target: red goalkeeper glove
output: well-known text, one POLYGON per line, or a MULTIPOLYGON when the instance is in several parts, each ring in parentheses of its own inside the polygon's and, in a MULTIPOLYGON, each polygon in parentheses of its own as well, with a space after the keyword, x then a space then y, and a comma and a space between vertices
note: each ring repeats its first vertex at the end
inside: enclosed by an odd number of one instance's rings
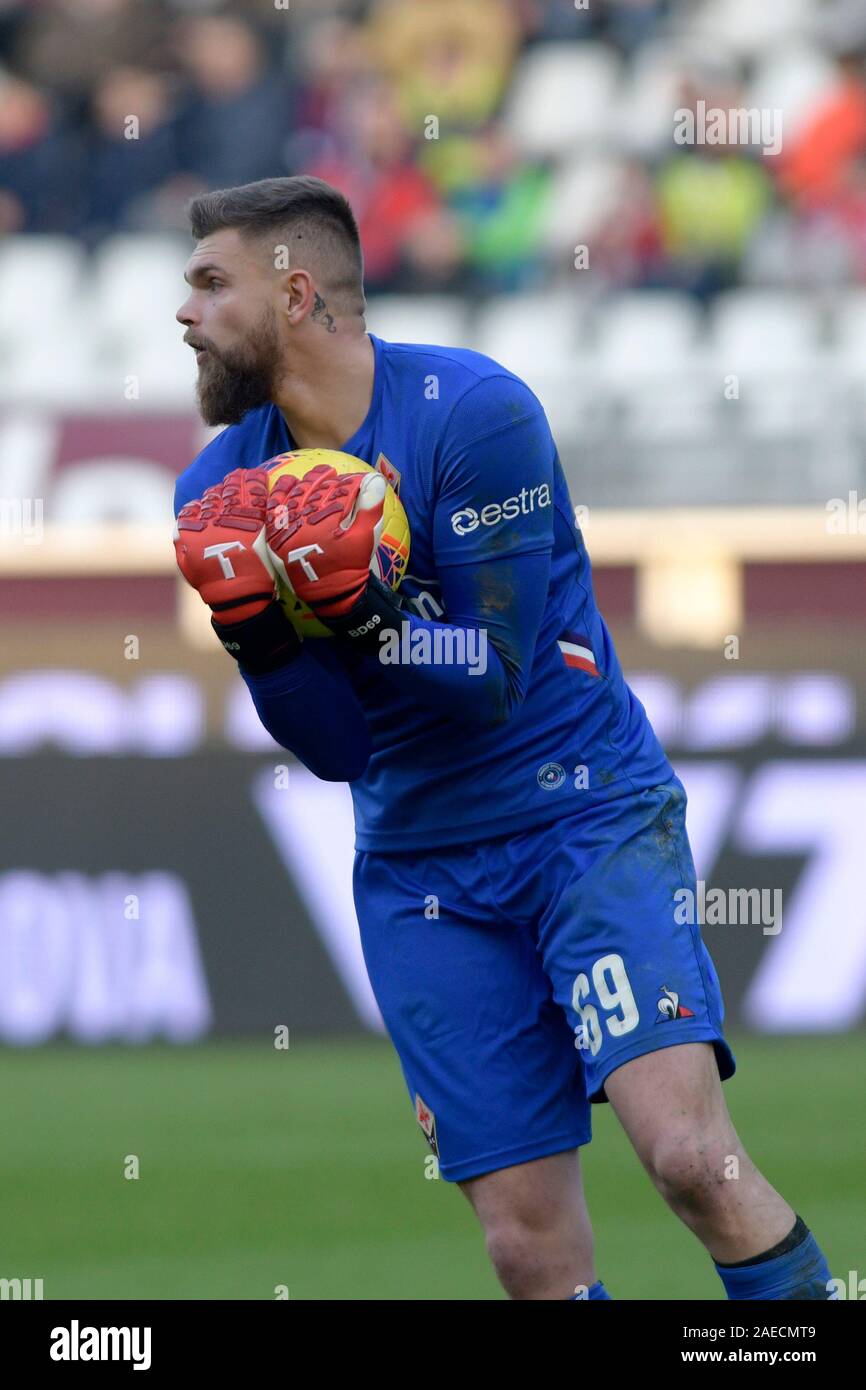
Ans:
POLYGON ((250 673, 265 673, 295 657, 301 644, 276 599, 276 579, 265 541, 265 524, 268 490, 267 473, 262 469, 235 469, 223 482, 208 489, 201 499, 189 503, 178 513, 174 538, 177 563, 185 579, 212 609, 212 625, 224 646, 250 673))
POLYGON ((320 463, 301 478, 283 474, 276 482, 269 496, 267 512, 267 544, 274 559, 282 568, 289 586, 322 620, 347 613, 362 594, 370 576, 370 564, 381 533, 387 484, 382 474, 371 472, 340 474, 330 465, 320 463))
POLYGON ((321 463, 301 478, 283 474, 276 482, 268 499, 266 533, 269 553, 289 586, 335 634, 377 643, 380 630, 399 621, 400 604, 393 592, 374 577, 369 568, 382 533, 386 480, 377 472, 338 474, 332 466, 321 463))

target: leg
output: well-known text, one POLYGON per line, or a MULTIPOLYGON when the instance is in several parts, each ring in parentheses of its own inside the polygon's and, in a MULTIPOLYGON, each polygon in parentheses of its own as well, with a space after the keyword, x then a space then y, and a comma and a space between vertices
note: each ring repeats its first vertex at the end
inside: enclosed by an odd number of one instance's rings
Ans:
POLYGON ((592 1231, 583 1193, 578 1149, 574 1149, 470 1179, 459 1185, 472 1205, 485 1232, 488 1253, 505 1291, 515 1300, 570 1299, 580 1284, 588 1288, 596 1282, 592 1231))
POLYGON ((698 1042, 669 1047, 639 1056, 608 1074, 604 1090, 654 1185, 672 1209, 720 1263, 735 1265, 772 1248, 792 1230, 797 1214, 760 1173, 744 1149, 728 1114, 712 1045, 698 1042))
POLYGON ((695 922, 681 912, 682 889, 695 890, 695 874, 685 830, 685 794, 677 781, 607 806, 555 850, 565 865, 557 874, 545 863, 545 882, 554 886, 540 920, 539 939, 547 970, 581 1050, 590 1100, 611 1100, 636 1150, 664 1198, 711 1253, 729 1298, 826 1299, 830 1275, 825 1258, 805 1224, 756 1169, 733 1128, 722 1097, 720 1081, 734 1074, 735 1061, 722 1032, 723 1009, 718 977, 695 922))
POLYGON ((438 1176, 460 1185, 479 1217, 497 1273, 511 1296, 522 1299, 570 1299, 579 1285, 594 1285, 592 1238, 581 1186, 578 1149, 591 1139, 590 1112, 579 1055, 538 957, 533 931, 509 920, 490 903, 490 880, 478 850, 470 846, 423 856, 381 856, 361 851, 356 857, 354 888, 366 964, 373 989, 400 1060, 417 1121, 438 1160, 438 1176), (424 915, 427 894, 434 894, 438 915, 424 915))

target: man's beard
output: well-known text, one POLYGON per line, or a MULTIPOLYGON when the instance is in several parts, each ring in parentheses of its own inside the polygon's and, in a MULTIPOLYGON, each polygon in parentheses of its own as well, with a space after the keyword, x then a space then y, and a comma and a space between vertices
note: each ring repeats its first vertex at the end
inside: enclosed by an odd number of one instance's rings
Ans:
POLYGON ((260 323, 251 335, 248 346, 216 353, 210 346, 199 370, 196 391, 201 417, 207 425, 229 425, 239 423, 248 412, 270 402, 279 356, 279 344, 274 313, 270 312, 264 315, 260 323))

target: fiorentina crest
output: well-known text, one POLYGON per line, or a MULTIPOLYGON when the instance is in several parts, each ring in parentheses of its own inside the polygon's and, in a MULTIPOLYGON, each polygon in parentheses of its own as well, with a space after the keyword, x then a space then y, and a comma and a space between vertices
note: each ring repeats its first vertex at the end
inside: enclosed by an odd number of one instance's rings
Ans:
POLYGON ((415 1099, 415 1111, 418 1122, 434 1154, 439 1155, 435 1116, 434 1112, 426 1105, 420 1096, 416 1092, 415 1099))
POLYGON ((380 472, 398 495, 400 487, 401 475, 400 471, 387 458, 384 453, 380 452, 374 466, 376 470, 380 472))

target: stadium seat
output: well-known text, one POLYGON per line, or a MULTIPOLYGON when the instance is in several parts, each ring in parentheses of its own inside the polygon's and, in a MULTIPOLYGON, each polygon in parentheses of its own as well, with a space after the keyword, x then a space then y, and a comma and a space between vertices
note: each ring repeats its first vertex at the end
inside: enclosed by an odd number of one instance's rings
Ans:
POLYGON ((550 293, 527 294, 497 297, 480 310, 476 320, 472 346, 520 374, 555 372, 572 363, 579 350, 581 334, 585 332, 586 314, 584 306, 571 294, 552 297, 550 293))
POLYGON ((807 365, 814 357, 820 342, 820 311, 815 301, 790 294, 752 290, 733 290, 719 296, 711 310, 712 349, 720 364, 729 372, 752 369, 777 370, 807 365))
POLYGON ((603 154, 593 155, 587 154, 564 163, 555 174, 548 201, 542 238, 545 249, 564 268, 573 263, 576 245, 583 244, 589 248, 590 269, 592 264, 591 240, 595 233, 614 212, 627 192, 628 165, 618 158, 603 154))
POLYGON ((834 342, 830 353, 839 403, 833 419, 837 430, 841 419, 849 429, 855 429, 861 438, 866 429, 866 288, 847 292, 844 299, 836 305, 833 317, 834 342))
MULTIPOLYGON (((617 428, 630 447, 689 442, 693 447, 687 467, 690 473, 694 472, 694 449, 698 448, 703 456, 717 434, 720 397, 718 382, 711 379, 706 372, 668 372, 655 376, 636 377, 623 381, 618 390, 620 408, 617 415, 617 428)), ((675 456, 662 455, 660 468, 656 469, 650 496, 658 497, 660 488, 667 486, 668 493, 675 497, 680 490, 675 456)), ((719 483, 717 478, 709 490, 718 495, 719 483)))
POLYGON ((631 154, 646 157, 665 152, 672 146, 673 114, 680 104, 683 73, 688 65, 690 55, 669 41, 649 41, 640 48, 631 62, 616 113, 612 113, 620 146, 631 154))
MULTIPOLYGON (((62 324, 42 319, 40 336, 20 334, 10 354, 5 344, 0 369, 0 402, 32 404, 38 408, 60 407, 89 408, 100 403, 98 358, 100 340, 90 317, 80 308, 62 324)), ((119 392, 115 387, 114 398, 116 403, 119 392)))
POLYGON ((371 297, 368 302, 366 319, 368 330, 387 341, 427 343, 458 347, 468 346, 468 331, 464 304, 460 300, 446 296, 411 296, 383 295, 371 297))
POLYGON ((14 340, 16 346, 26 339, 46 337, 55 333, 64 326, 68 335, 70 315, 74 316, 78 305, 84 264, 84 251, 73 239, 60 236, 22 236, 9 236, 0 243, 0 340, 14 340))
POLYGON ((193 352, 182 343, 184 330, 174 317, 189 291, 182 274, 190 250, 182 237, 122 234, 111 238, 97 251, 92 276, 94 314, 101 336, 105 389, 117 392, 117 383, 129 384, 137 394, 130 397, 130 406, 190 407, 193 401, 195 364, 193 352))
POLYGON ((691 298, 673 291, 625 292, 602 301, 596 312, 597 342, 593 358, 605 390, 613 395, 616 404, 614 430, 628 440, 644 443, 655 440, 700 439, 711 435, 713 398, 704 375, 694 369, 699 353, 700 308, 691 298))
POLYGON ((132 524, 162 524, 171 512, 175 480, 167 469, 155 466, 152 459, 119 454, 81 463, 75 468, 62 470, 53 491, 51 503, 51 521, 56 524, 83 525, 126 521, 132 524))
POLYGON ((139 394, 137 398, 144 407, 194 409, 196 374, 195 356, 191 349, 183 344, 178 327, 178 336, 163 330, 128 346, 120 365, 122 378, 135 377, 139 394))
POLYGON ((847 290, 844 298, 836 305, 833 317, 833 336, 837 352, 848 359, 852 366, 859 365, 861 370, 866 371, 866 289, 847 290))
POLYGON ((837 79, 835 67, 829 56, 803 44, 789 44, 765 56, 758 65, 744 99, 745 106, 769 111, 782 110, 783 141, 791 141, 814 112, 817 102, 834 86, 837 79))
POLYGON ((173 317, 189 292, 182 273, 190 250, 183 238, 124 234, 111 237, 98 250, 93 268, 93 284, 99 320, 105 332, 124 342, 134 342, 150 336, 152 329, 161 326, 167 338, 174 333, 181 338, 182 330, 173 317))
POLYGON ((591 362, 584 358, 578 358, 564 371, 526 373, 526 380, 542 403, 561 454, 581 461, 572 478, 576 488, 575 502, 580 501, 588 482, 584 471, 585 451, 590 440, 609 437, 618 424, 615 412, 616 406, 612 393, 606 390, 591 362))
POLYGON ((750 58, 773 49, 780 43, 793 37, 810 38, 815 32, 819 10, 819 0, 748 0, 705 0, 703 6, 694 6, 694 13, 685 26, 687 33, 734 52, 741 58, 750 58))
POLYGON ((719 297, 711 312, 712 334, 709 352, 719 381, 732 381, 737 394, 731 401, 733 422, 748 434, 761 438, 774 437, 792 439, 799 434, 813 434, 827 416, 830 385, 826 369, 826 354, 822 345, 820 309, 814 300, 791 294, 736 289, 719 297))
POLYGON ((598 348, 600 361, 607 372, 619 378, 638 372, 656 372, 676 369, 686 364, 694 348, 701 319, 700 308, 693 299, 672 291, 643 291, 623 293, 603 302, 598 311, 598 348))
POLYGON ((582 146, 610 145, 612 137, 610 113, 615 106, 620 74, 619 59, 602 43, 542 43, 529 51, 520 64, 505 108, 505 123, 519 149, 532 157, 565 155, 582 146))

